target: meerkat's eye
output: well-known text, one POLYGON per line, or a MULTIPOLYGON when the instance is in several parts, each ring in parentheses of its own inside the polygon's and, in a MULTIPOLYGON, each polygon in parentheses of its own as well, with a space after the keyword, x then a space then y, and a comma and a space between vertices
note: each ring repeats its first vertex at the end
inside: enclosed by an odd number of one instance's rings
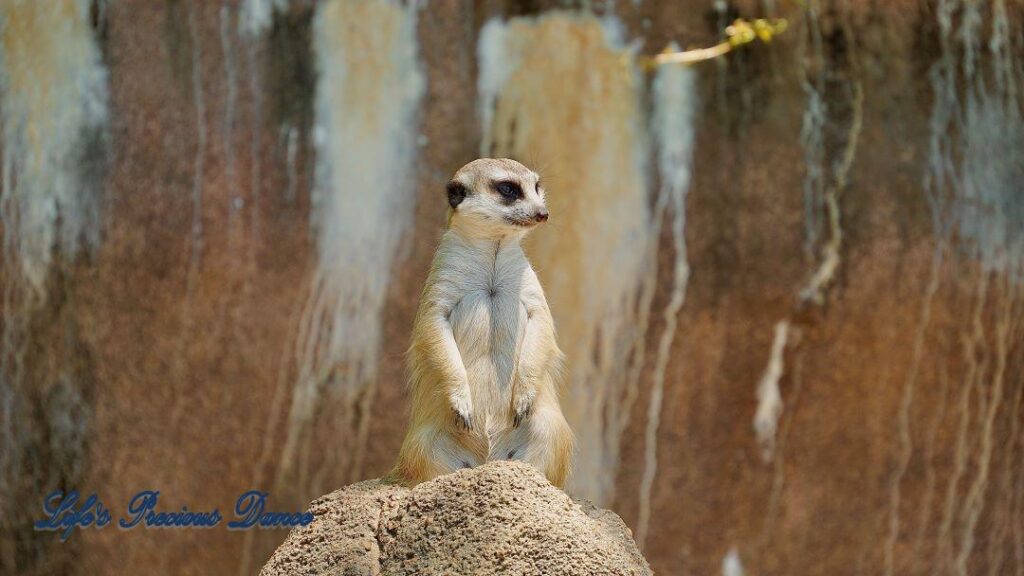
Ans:
POLYGON ((495 189, 503 198, 506 202, 511 203, 519 199, 523 198, 523 192, 521 187, 517 183, 509 181, 502 181, 494 184, 495 189))

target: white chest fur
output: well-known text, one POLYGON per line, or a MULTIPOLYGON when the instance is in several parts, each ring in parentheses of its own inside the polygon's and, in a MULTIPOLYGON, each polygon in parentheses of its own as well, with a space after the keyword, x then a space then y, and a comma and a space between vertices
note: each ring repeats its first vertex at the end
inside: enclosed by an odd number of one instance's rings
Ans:
POLYGON ((450 232, 443 241, 437 257, 435 295, 447 303, 450 308, 449 320, 468 378, 475 410, 488 414, 507 409, 509 389, 513 381, 518 357, 522 352, 523 338, 528 320, 527 303, 540 288, 536 278, 517 241, 469 242, 450 232))

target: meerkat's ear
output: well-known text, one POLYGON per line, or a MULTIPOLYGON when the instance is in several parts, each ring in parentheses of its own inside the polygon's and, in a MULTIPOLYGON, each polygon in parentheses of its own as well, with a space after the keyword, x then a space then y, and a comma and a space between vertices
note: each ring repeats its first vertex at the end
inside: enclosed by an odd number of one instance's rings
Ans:
POLYGON ((448 183, 446 187, 449 205, 454 209, 469 195, 469 190, 463 183, 453 180, 448 183))

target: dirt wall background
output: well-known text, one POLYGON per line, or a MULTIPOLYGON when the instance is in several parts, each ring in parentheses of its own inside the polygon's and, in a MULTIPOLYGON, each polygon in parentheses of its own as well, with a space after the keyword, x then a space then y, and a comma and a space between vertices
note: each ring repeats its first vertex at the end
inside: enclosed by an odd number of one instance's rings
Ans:
POLYGON ((621 514, 659 574, 1024 574, 1024 241, 1023 4, 1018 0, 631 1, 570 3, 538 1, 144 1, 2 0, 3 324, 0 572, 7 574, 254 573, 286 535, 284 531, 83 530, 66 542, 31 529, 44 495, 58 487, 96 493, 117 511, 140 489, 159 489, 164 507, 227 508, 246 489, 268 489, 276 509, 295 509, 343 485, 387 472, 400 445, 406 413, 402 361, 419 292, 445 218, 444 184, 456 168, 483 153, 510 154, 542 172, 552 201, 552 219, 529 242, 571 364, 564 405, 581 444, 571 490, 621 514), (786 17, 785 34, 688 69, 648 71, 639 62, 674 41, 684 48, 714 45, 734 18, 786 17))

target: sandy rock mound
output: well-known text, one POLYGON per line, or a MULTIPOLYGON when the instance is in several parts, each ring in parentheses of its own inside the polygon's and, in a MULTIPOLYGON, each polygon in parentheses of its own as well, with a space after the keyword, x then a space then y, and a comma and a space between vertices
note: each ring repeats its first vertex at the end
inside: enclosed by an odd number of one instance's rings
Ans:
POLYGON ((423 575, 436 574, 647 575, 652 573, 618 515, 572 498, 553 486, 531 466, 515 462, 495 462, 479 467, 460 471, 409 489, 387 485, 375 480, 355 484, 317 499, 309 508, 316 518, 310 526, 294 529, 264 567, 261 576, 310 575, 423 575))

